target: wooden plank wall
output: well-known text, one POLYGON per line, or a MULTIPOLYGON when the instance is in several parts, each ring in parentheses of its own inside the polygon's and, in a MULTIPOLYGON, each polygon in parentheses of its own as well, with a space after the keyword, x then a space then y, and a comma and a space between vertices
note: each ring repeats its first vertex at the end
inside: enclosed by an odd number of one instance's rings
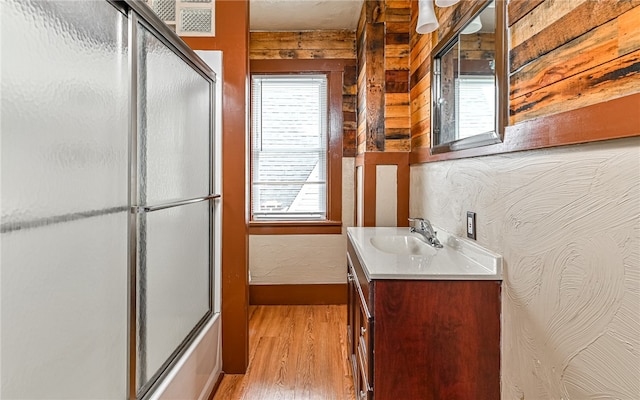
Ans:
POLYGON ((411 0, 385 0, 385 11, 384 15, 385 25, 385 92, 384 96, 385 104, 385 151, 410 151, 410 119, 409 96, 409 50, 411 10, 411 0))
POLYGON ((433 35, 429 34, 421 35, 416 32, 418 13, 418 1, 412 1, 411 13, 410 36, 410 102, 411 124, 411 148, 430 148, 431 100, 431 84, 430 80, 431 66, 430 57, 434 42, 433 35))
MULTIPOLYGON (((577 109, 627 95, 640 92, 640 0, 605 0, 601 1, 583 0, 511 0, 508 5, 508 21, 510 42, 509 55, 510 72, 509 79, 509 125, 541 117, 577 109)), ((430 51, 472 5, 473 1, 463 1, 452 7, 436 9, 440 24, 439 30, 430 35, 420 35, 415 32, 417 17, 417 1, 412 1, 411 17, 410 86, 411 114, 411 149, 428 148, 430 144, 430 51)))
POLYGON ((366 8, 364 4, 360 15, 356 33, 357 53, 357 138, 356 143, 357 149, 356 153, 361 154, 365 152, 366 146, 366 129, 367 125, 366 118, 366 62, 364 40, 365 42, 365 33, 364 29, 366 22, 366 8))
POLYGON ((584 107, 634 93, 640 92, 640 0, 623 0, 587 1, 583 0, 557 1, 545 0, 533 8, 523 7, 523 0, 513 0, 509 6, 509 18, 511 46, 510 53, 510 123, 514 124, 529 119, 584 107))
MULTIPOLYGON (((283 59, 356 59, 356 49, 355 32, 346 30, 333 31, 278 32, 250 32, 250 60, 283 59)), ((354 157, 356 153, 356 131, 357 127, 356 116, 356 66, 346 66, 343 77, 343 157, 354 157)))
POLYGON ((363 5, 356 35, 358 54, 358 154, 374 151, 410 151, 409 75, 409 46, 410 0, 366 0, 363 5))

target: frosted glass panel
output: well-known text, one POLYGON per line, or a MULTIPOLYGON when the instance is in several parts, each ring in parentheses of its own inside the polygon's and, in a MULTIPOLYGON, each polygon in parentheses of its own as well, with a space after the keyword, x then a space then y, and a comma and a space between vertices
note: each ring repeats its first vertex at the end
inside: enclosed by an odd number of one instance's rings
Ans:
POLYGON ((1 154, 2 253, 1 258, 1 372, 0 397, 4 399, 121 399, 126 392, 127 350, 127 224, 128 156, 127 39, 126 18, 106 1, 2 1, 1 154))
POLYGON ((142 188, 140 199, 142 205, 151 205, 180 199, 200 197, 209 194, 209 169, 211 84, 206 80, 144 28, 140 26, 139 44, 140 50, 139 74, 140 114, 140 146, 139 164, 142 188))
POLYGON ((127 342, 126 332, 127 312, 127 257, 127 216, 125 212, 116 214, 2 234, 1 327, 2 399, 121 399, 126 390, 127 342))
POLYGON ((143 286, 140 313, 145 323, 140 324, 144 329, 141 346, 147 349, 140 354, 142 368, 146 368, 141 384, 151 377, 185 338, 210 308, 210 282, 209 259, 210 227, 209 223, 210 203, 207 201, 149 213, 140 216, 140 251, 146 260, 140 260, 141 268, 146 271, 143 286))
POLYGON ((2 223, 8 223, 121 206, 127 203, 127 125, 128 117, 127 102, 126 19, 107 2, 27 1, 2 2, 2 80, 2 223))

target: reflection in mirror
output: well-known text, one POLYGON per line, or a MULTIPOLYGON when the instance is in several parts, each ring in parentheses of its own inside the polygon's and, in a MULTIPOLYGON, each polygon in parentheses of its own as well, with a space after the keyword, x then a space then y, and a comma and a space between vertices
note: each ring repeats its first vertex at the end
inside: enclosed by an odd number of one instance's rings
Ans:
POLYGON ((495 1, 491 1, 471 16, 465 24, 448 40, 444 40, 444 45, 437 46, 433 56, 432 87, 433 91, 432 152, 436 153, 496 143, 500 141, 500 127, 498 123, 497 106, 498 91, 496 75, 496 55, 500 40, 496 40, 496 12, 495 1))

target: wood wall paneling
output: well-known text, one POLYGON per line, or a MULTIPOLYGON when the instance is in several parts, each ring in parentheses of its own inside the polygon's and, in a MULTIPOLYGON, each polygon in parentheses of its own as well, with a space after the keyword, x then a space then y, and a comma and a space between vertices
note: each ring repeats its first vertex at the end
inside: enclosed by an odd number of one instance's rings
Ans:
POLYGON ((510 45, 515 48, 520 44, 540 32, 545 30, 550 26, 587 0, 573 0, 571 1, 544 1, 538 6, 534 8, 511 26, 510 33, 510 45))
POLYGON ((387 94, 409 94, 409 60, 410 48, 409 43, 410 39, 411 1, 401 1, 385 0, 385 7, 385 91, 385 152, 410 151, 410 130, 411 126, 410 113, 410 107, 408 101, 391 103, 387 102, 387 94))
POLYGON ((384 23, 370 23, 365 26, 365 49, 366 64, 365 69, 366 73, 365 77, 366 93, 366 151, 384 151, 385 134, 384 129, 384 120, 385 116, 384 103, 385 77, 384 70, 384 23))
POLYGON ((457 27, 465 16, 477 5, 480 0, 473 1, 462 1, 452 6, 444 8, 436 7, 436 13, 440 25, 436 31, 438 40, 441 40, 449 35, 451 31, 457 27))
MULTIPOLYGON (((436 8, 440 23, 437 33, 430 35, 419 35, 415 33, 417 2, 413 3, 410 37, 411 162, 425 162, 482 155, 629 136, 640 133, 634 126, 637 118, 626 113, 638 114, 637 94, 640 90, 640 30, 637 22, 640 18, 640 0, 621 0, 597 1, 511 0, 508 5, 508 21, 510 38, 509 61, 509 125, 505 130, 504 143, 442 155, 432 156, 428 152, 430 129, 430 88, 429 75, 431 46, 448 34, 475 2, 464 2, 444 9, 436 8), (591 125, 573 123, 577 118, 588 119, 591 125), (585 110, 597 113, 600 119, 588 116, 585 110), (549 137, 548 132, 554 132, 555 137, 549 137), (568 131, 559 130, 560 126, 568 131)), ((483 56, 483 49, 475 49, 479 52, 464 52, 469 57, 483 56)))
POLYGON ((536 117, 555 114, 563 111, 577 109, 609 100, 613 98, 622 97, 627 94, 640 91, 640 50, 639 50, 601 65, 595 71, 589 70, 539 89, 526 95, 511 99, 510 108, 510 119, 512 124, 536 117))
POLYGON ((638 51, 640 51, 640 35, 631 33, 636 27, 629 22, 640 20, 640 6, 636 6, 604 24, 578 37, 531 61, 510 76, 510 111, 512 124, 528 119, 583 107, 638 91, 640 86, 640 64, 638 51))
POLYGON ((372 23, 383 22, 385 17, 385 4, 384 0, 368 0, 364 2, 363 7, 365 11, 365 21, 368 23, 372 23))
POLYGON ((354 65, 345 67, 343 79, 343 157, 354 157, 356 153, 357 112, 357 67, 354 62, 354 65))
POLYGON ((550 147, 635 136, 640 136, 640 92, 630 95, 598 103, 574 110, 528 120, 506 127, 504 142, 493 145, 473 148, 449 153, 431 155, 428 147, 413 148, 410 157, 410 163, 413 164, 451 159, 473 157, 550 147))
MULTIPOLYGON (((572 10, 540 32, 512 47, 510 54, 510 71, 516 71, 526 64, 551 51, 568 43, 586 33, 616 18, 631 9, 640 5, 640 0, 609 0, 605 1, 587 1, 572 10)), ((537 21, 529 21, 535 24, 537 21)))
POLYGON ((355 50, 355 40, 353 31, 344 30, 336 31, 274 32, 251 32, 250 55, 251 60, 264 59, 343 59, 354 58, 355 50))
POLYGON ((366 14, 367 8, 364 3, 360 15, 356 35, 357 73, 357 100, 356 104, 357 108, 357 121, 356 146, 356 154, 361 154, 365 151, 366 145, 366 88, 365 84, 366 80, 366 76, 365 37, 365 26, 367 22, 366 14))
POLYGON ((430 79, 430 58, 432 46, 433 36, 429 34, 425 35, 418 34, 416 31, 418 8, 418 2, 414 1, 411 5, 411 12, 412 16, 410 24, 410 77, 409 81, 410 97, 410 146, 412 150, 419 148, 428 148, 430 145, 430 94, 431 90, 430 79))
POLYGON ((249 1, 224 1, 216 0, 216 37, 182 37, 191 48, 198 50, 220 50, 224 51, 223 62, 223 116, 222 161, 223 175, 222 220, 222 312, 222 340, 224 344, 222 349, 223 369, 226 373, 244 373, 248 365, 248 306, 249 302, 248 273, 248 241, 245 202, 246 198, 245 183, 245 153, 248 124, 247 117, 248 92, 247 79, 249 72, 249 1))
POLYGON ((510 0, 508 6, 508 25, 510 26, 518 21, 545 0, 510 0))
POLYGON ((401 101, 397 98, 392 104, 387 104, 388 94, 409 94, 409 55, 411 4, 410 0, 387 0, 385 1, 365 1, 363 5, 356 35, 358 59, 358 110, 357 153, 391 151, 407 151, 410 147, 410 137, 411 125, 408 99, 401 101))

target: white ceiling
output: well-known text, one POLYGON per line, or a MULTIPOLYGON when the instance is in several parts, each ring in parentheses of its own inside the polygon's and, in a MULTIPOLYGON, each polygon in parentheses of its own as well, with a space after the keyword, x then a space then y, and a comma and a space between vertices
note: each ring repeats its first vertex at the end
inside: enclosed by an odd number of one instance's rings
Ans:
POLYGON ((355 30, 357 25, 363 0, 250 0, 250 31, 295 31, 318 30, 333 30, 344 29, 355 30))

